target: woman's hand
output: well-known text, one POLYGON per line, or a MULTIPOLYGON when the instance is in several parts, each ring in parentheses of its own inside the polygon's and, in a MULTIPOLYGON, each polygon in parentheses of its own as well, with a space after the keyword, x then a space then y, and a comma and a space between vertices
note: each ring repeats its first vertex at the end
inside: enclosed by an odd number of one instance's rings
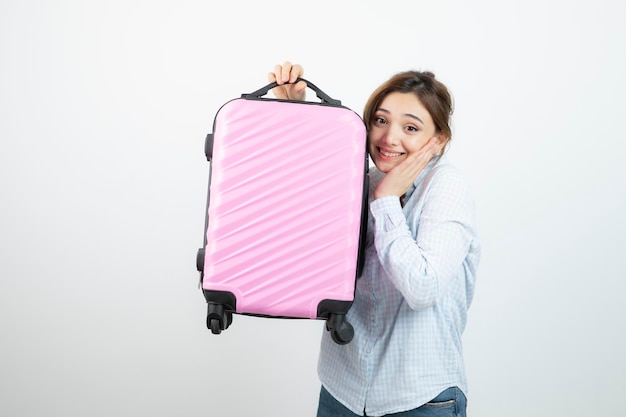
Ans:
POLYGON ((437 137, 433 137, 418 151, 408 155, 405 160, 389 171, 380 182, 374 191, 374 199, 390 196, 402 197, 408 190, 421 172, 432 158, 434 154, 440 150, 441 146, 437 137))
POLYGON ((287 61, 281 65, 276 65, 273 72, 268 73, 268 79, 270 83, 276 82, 279 86, 272 90, 276 98, 280 99, 297 100, 305 100, 307 83, 302 80, 295 84, 296 79, 303 76, 304 72, 303 67, 300 65, 287 61))

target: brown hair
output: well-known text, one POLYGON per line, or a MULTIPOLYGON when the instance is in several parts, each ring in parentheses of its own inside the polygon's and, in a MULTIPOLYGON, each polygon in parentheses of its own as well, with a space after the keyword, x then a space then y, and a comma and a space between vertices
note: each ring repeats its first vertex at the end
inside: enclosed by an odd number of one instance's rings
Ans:
POLYGON ((441 157, 447 148, 452 136, 450 124, 450 117, 453 112, 453 103, 452 98, 446 86, 438 80, 432 72, 406 71, 394 75, 388 80, 376 89, 370 96, 365 106, 363 117, 368 133, 374 118, 374 114, 386 96, 392 92, 411 93, 415 94, 422 104, 430 114, 435 126, 436 132, 441 133, 448 138, 439 156, 441 157))

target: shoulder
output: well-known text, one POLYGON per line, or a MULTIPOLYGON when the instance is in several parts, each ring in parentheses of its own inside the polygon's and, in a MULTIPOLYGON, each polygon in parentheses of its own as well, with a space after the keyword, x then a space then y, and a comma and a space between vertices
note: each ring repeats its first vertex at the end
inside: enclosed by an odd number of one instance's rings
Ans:
POLYGON ((445 157, 445 156, 433 166, 433 167, 424 177, 422 190, 427 201, 435 201, 451 209, 474 211, 474 199, 469 182, 465 174, 453 164, 445 157))
POLYGON ((450 162, 448 158, 444 156, 435 164, 425 176, 424 181, 431 186, 436 185, 446 185, 450 187, 457 187, 460 189, 469 189, 469 184, 466 177, 463 172, 450 162))
POLYGON ((461 179, 464 177, 461 171, 444 155, 439 161, 437 161, 430 171, 431 176, 436 176, 453 177, 461 179))

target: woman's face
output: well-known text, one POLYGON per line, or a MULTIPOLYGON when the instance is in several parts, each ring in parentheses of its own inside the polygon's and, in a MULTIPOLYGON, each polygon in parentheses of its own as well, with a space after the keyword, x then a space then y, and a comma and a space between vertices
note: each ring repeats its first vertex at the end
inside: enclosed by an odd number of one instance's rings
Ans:
POLYGON ((405 159, 409 154, 419 151, 435 134, 435 126, 429 113, 414 93, 392 92, 386 96, 374 113, 374 119, 370 125, 369 138, 369 152, 373 162, 381 172, 386 173, 405 159))

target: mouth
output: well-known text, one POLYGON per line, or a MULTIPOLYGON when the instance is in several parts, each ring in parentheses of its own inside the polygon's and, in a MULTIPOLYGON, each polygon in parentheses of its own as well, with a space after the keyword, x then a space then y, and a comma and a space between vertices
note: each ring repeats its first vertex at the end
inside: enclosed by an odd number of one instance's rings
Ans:
POLYGON ((386 160, 393 160, 405 154, 401 152, 395 152, 388 150, 383 149, 379 147, 377 147, 378 154, 381 159, 386 160))

